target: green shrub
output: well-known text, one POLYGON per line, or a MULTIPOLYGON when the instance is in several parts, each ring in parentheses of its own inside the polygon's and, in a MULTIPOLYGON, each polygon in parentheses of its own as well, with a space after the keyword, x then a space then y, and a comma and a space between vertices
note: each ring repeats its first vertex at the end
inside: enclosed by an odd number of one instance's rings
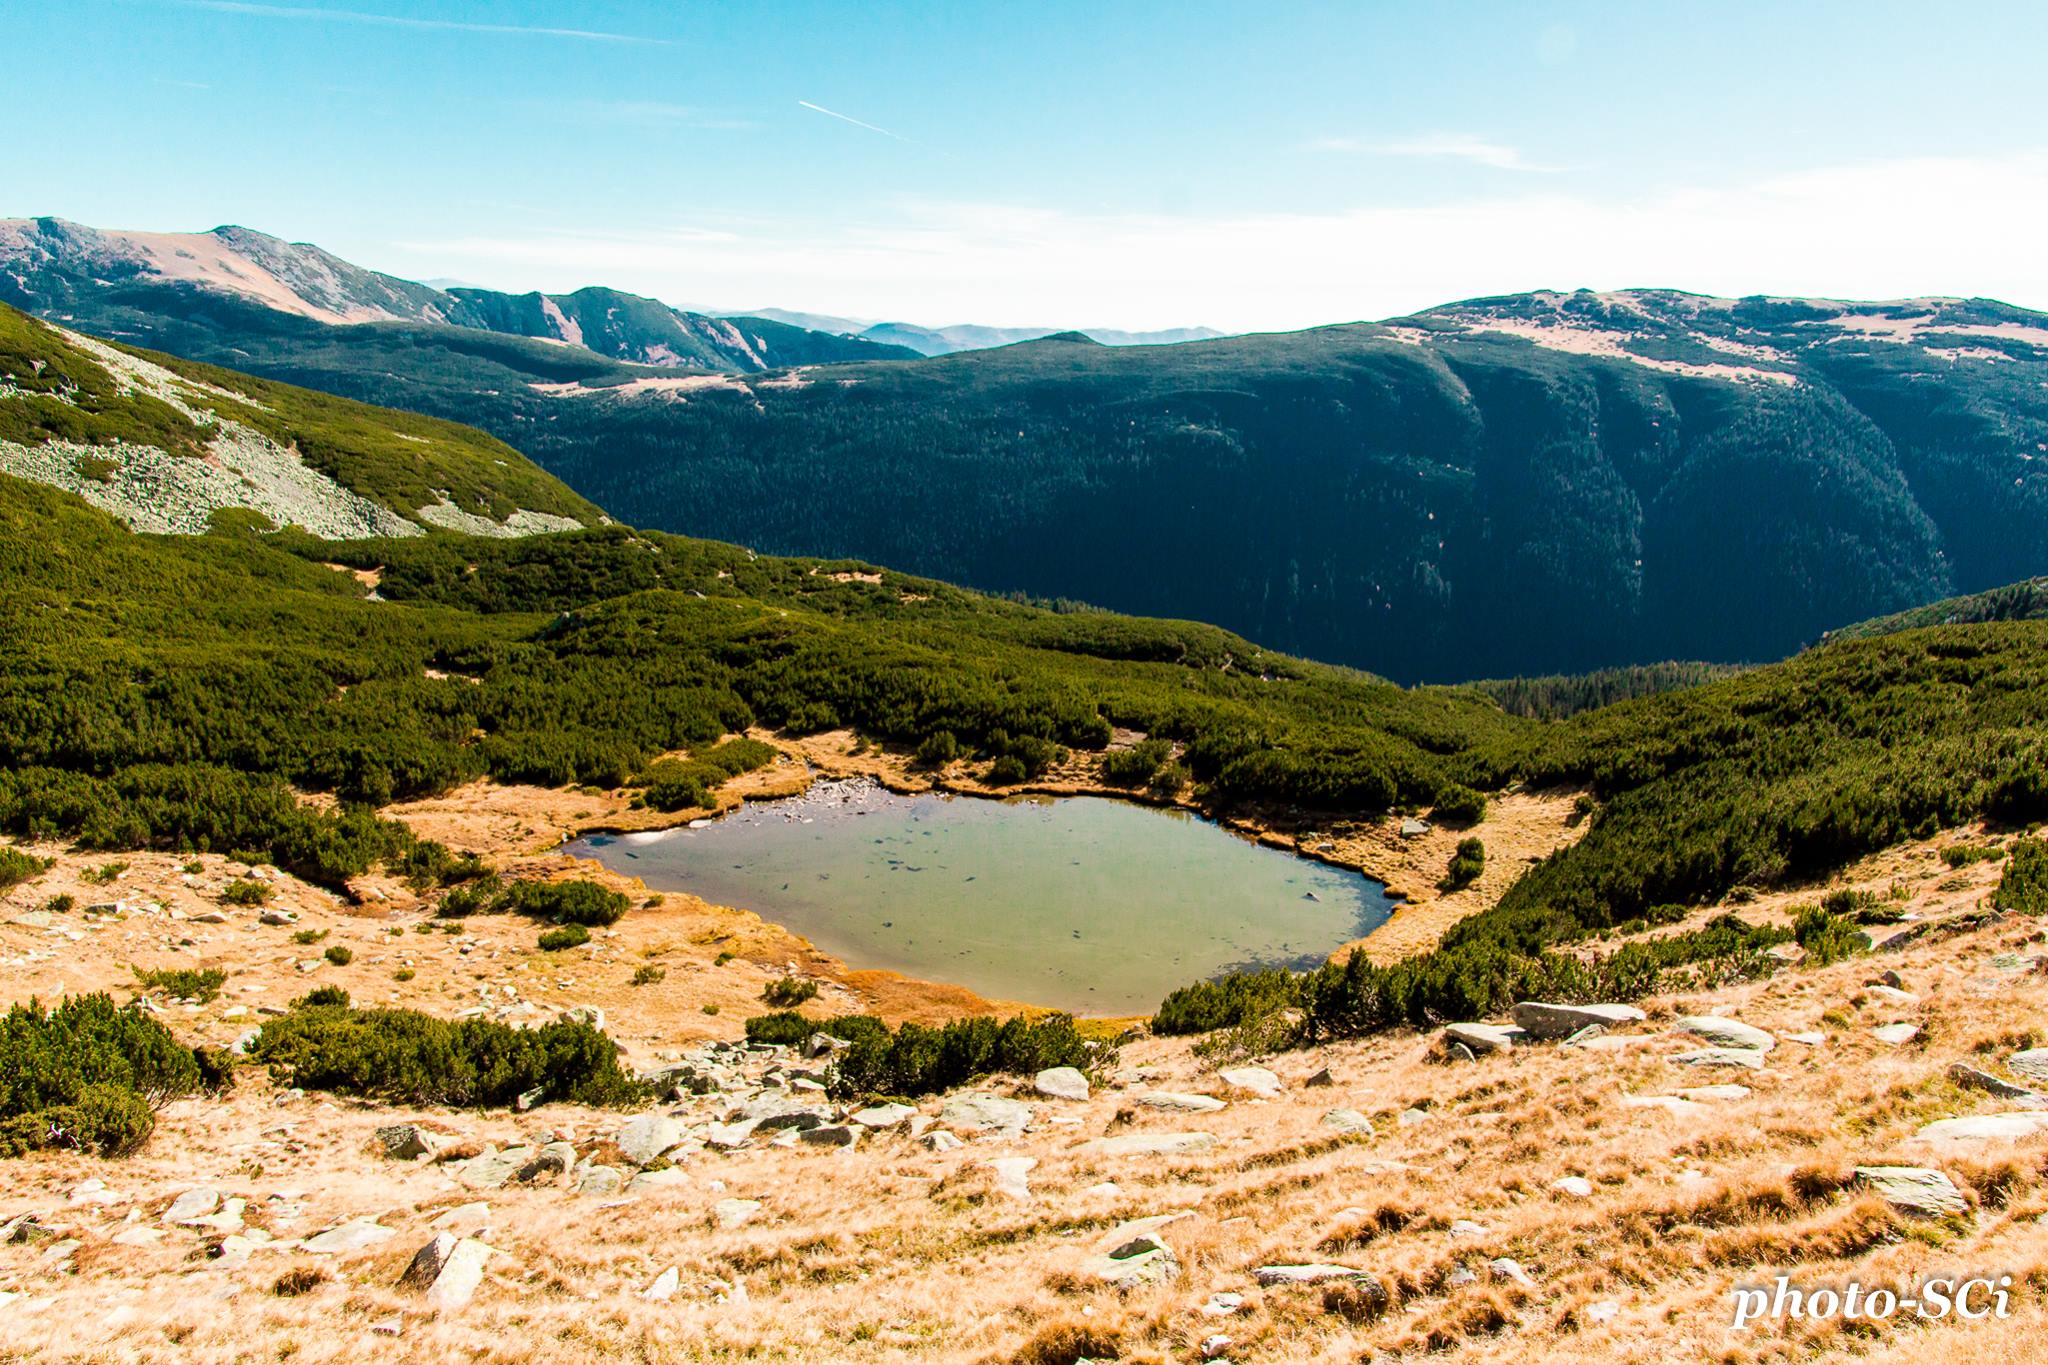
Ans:
POLYGON ((392 973, 392 980, 402 983, 412 981, 416 975, 415 970, 410 968, 399 968, 392 973))
POLYGON ((712 794, 730 778, 773 762, 778 752, 772 745, 744 737, 736 737, 701 751, 686 761, 666 760, 652 766, 640 779, 645 789, 642 795, 644 804, 665 811, 713 807, 715 801, 712 794))
POLYGON ((2048 843, 2038 839, 2022 839, 2014 843, 1994 898, 1994 906, 2001 911, 2038 915, 2048 912, 2048 843))
POLYGON ((61 893, 47 898, 39 908, 43 911, 49 913, 68 913, 76 907, 76 897, 68 893, 61 893))
POLYGON ((348 1007, 351 997, 346 989, 338 985, 328 984, 316 987, 292 1002, 292 1009, 327 1007, 348 1007))
POLYGON ((1477 880, 1485 868, 1485 852, 1483 843, 1478 837, 1467 837, 1460 842, 1448 866, 1446 875, 1439 884, 1439 889, 1447 893, 1457 891, 1477 880))
POLYGON ((935 1029, 907 1022, 892 1033, 880 1026, 860 1031, 835 1058, 828 1087, 835 1096, 889 1095, 911 1097, 942 1092, 982 1076, 997 1074, 1028 1074, 1051 1067, 1071 1066, 1097 1077, 1114 1058, 1114 1048, 1092 1047, 1077 1033, 1071 1016, 1060 1014, 1033 1019, 1021 1015, 1002 1022, 986 1017, 958 1020, 935 1029))
POLYGON ((146 989, 160 991, 174 998, 195 1000, 205 1004, 217 998, 227 974, 219 968, 193 969, 174 969, 134 970, 138 983, 146 989))
POLYGON ((391 866, 392 870, 402 876, 414 890, 422 892, 438 886, 450 886, 488 876, 492 869, 477 855, 472 853, 457 855, 436 840, 417 840, 391 866))
POLYGON ((537 943, 540 949, 546 951, 557 951, 587 944, 591 937, 587 928, 580 924, 571 923, 547 930, 540 934, 537 943))
POLYGON ((785 976, 769 983, 763 990, 761 997, 764 1002, 779 1009, 791 1009, 818 996, 818 988, 816 982, 785 976))
POLYGON ((1823 906, 1807 906, 1797 911, 1792 936, 1806 952, 1808 960, 1815 965, 1827 965, 1843 959, 1863 950, 1866 942, 1852 920, 1831 912, 1823 906))
POLYGON ((343 945, 335 944, 324 949, 323 958, 329 963, 336 966, 347 966, 353 961, 353 954, 351 949, 343 945))
POLYGON ((1291 972, 1277 969, 1235 974, 1177 989, 1164 1000, 1150 1023, 1152 1033, 1164 1036, 1191 1034, 1244 1025, 1290 1007, 1297 1000, 1298 978, 1291 972))
POLYGON ((242 906, 256 906, 267 902, 273 894, 272 888, 264 882, 251 879, 239 879, 228 884, 221 893, 223 901, 242 906))
POLYGON ((1006 754, 995 759, 986 774, 985 781, 990 786, 1012 786, 1026 781, 1029 775, 1022 760, 1015 756, 1006 754))
POLYGON ((1445 786, 1438 793, 1431 811, 1432 818, 1439 823, 1461 826, 1475 824, 1484 818, 1487 808, 1487 799, 1485 795, 1468 787, 1453 783, 1445 786))
POLYGON ((917 747, 914 757, 915 766, 926 769, 939 769, 958 759, 962 750, 958 740, 951 730, 941 730, 926 736, 917 747))
POLYGON ((309 946, 319 942, 328 937, 329 931, 324 929, 309 929, 295 931, 292 937, 294 943, 301 946, 309 946))
POLYGON ((91 885, 107 885, 118 879, 128 868, 126 861, 113 861, 83 872, 80 878, 91 885))
POLYGON ((1191 779, 1191 773, 1185 765, 1178 761, 1172 761, 1161 766, 1152 776, 1147 785, 1148 789, 1154 796, 1164 799, 1173 799, 1191 779))
POLYGON ((35 857, 12 847, 0 846, 0 893, 43 873, 51 864, 50 860, 35 857))
POLYGON ((656 964, 643 964, 634 971, 630 984, 637 987, 661 982, 666 976, 665 968, 656 964))
POLYGON ((784 1010, 750 1018, 744 1022, 745 1035, 749 1043, 791 1046, 804 1044, 814 1034, 822 1034, 847 1040, 869 1037, 888 1038, 889 1031, 876 1016, 868 1015, 843 1015, 821 1020, 812 1019, 792 1010, 784 1010))
POLYGON ((118 1008, 106 994, 69 997, 46 1014, 35 1001, 13 1007, 0 1022, 0 1156, 17 1156, 41 1148, 73 1148, 105 1156, 125 1155, 140 1146, 153 1128, 155 1106, 226 1081, 218 1059, 179 1044, 164 1026, 134 1007, 118 1008))
POLYGON ((1952 844, 1944 848, 1941 855, 1945 863, 1951 868, 1958 869, 1981 862, 2002 860, 2006 855, 2005 850, 1993 845, 1952 844))
POLYGON ((500 890, 495 884, 485 881, 459 886, 443 896, 436 908, 436 916, 452 919, 467 917, 490 909, 500 890))
POLYGON ((540 1089, 550 1100, 608 1106, 631 1104, 646 1099, 650 1091, 619 1068, 617 1047, 603 1032, 584 1022, 557 1021, 524 1030, 485 1019, 449 1021, 407 1009, 352 1009, 345 1005, 301 1002, 288 1015, 266 1022, 250 1048, 250 1056, 268 1066, 277 1083, 410 1105, 442 1104, 460 1107, 507 1107, 529 1090, 540 1089))
POLYGON ((620 919, 630 907, 629 897, 591 881, 578 879, 558 882, 516 882, 499 897, 493 909, 569 924, 588 926, 608 926, 620 919))
POLYGON ((1148 784, 1171 758, 1172 746, 1167 740, 1147 739, 1127 750, 1107 752, 1101 762, 1102 780, 1111 785, 1134 788, 1148 784))

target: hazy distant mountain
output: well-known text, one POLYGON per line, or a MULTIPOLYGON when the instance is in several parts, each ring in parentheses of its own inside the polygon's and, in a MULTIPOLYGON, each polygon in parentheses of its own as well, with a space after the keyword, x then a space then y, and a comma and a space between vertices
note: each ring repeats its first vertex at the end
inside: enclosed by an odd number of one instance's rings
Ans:
POLYGON ((0 220, 0 299, 60 319, 83 298, 132 284, 183 287, 245 299, 280 312, 331 324, 404 322, 453 325, 585 347, 608 358, 668 367, 753 371, 784 366, 908 357, 905 349, 763 319, 714 317, 689 312, 621 291, 592 287, 564 295, 514 294, 463 286, 444 289, 364 269, 310 244, 288 242, 250 229, 228 225, 205 233, 160 233, 95 229, 53 218, 0 220))
POLYGON ((1170 344, 1221 337, 1226 334, 1206 326, 1135 332, 1109 328, 1033 327, 1000 327, 966 324, 933 328, 905 322, 883 322, 777 309, 759 309, 750 314, 820 331, 857 336, 870 341, 904 347, 929 357, 1020 343, 1068 332, 1078 333, 1102 344, 1123 346, 1170 344))

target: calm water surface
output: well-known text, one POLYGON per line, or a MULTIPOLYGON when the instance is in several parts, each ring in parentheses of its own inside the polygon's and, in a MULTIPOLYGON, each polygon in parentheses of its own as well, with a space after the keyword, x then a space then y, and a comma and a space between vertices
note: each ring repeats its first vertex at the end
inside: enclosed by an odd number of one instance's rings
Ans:
POLYGON ((803 797, 749 806, 698 828, 582 839, 566 849, 662 890, 690 892, 714 903, 746 908, 801 934, 853 967, 886 969, 966 986, 982 994, 1095 1014, 1148 1013, 1174 988, 1240 965, 1309 963, 1383 923, 1393 906, 1378 882, 1253 843, 1191 815, 1096 798, 1026 798, 1003 802, 941 795, 900 796, 864 781, 818 783, 803 797))

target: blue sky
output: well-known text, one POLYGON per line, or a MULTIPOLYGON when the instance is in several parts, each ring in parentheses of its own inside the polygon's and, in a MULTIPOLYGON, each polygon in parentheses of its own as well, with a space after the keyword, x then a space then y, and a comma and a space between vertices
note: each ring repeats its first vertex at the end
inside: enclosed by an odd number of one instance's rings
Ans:
POLYGON ((2048 81, 2048 6, 1884 4, 1575 4, 847 3, 351 3, 323 7, 170 0, 0 0, 0 107, 12 132, 0 181, 0 215, 54 214, 99 226, 198 230, 231 221, 318 244, 380 270, 526 290, 609 284, 692 306, 791 308, 928 322, 1272 328, 1395 314, 1454 298, 1542 287, 1664 285, 1710 292, 1851 295, 1984 294, 2048 308, 2048 81))

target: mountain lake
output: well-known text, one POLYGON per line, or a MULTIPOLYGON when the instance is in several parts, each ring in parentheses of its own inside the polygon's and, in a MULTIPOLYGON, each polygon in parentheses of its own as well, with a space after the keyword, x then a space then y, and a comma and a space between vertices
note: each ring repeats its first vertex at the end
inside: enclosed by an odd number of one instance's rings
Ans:
POLYGON ((721 818, 666 831, 586 837, 563 848, 662 891, 688 892, 713 903, 751 910, 800 934, 853 968, 876 968, 967 987, 983 995, 1096 1015, 1148 1014, 1175 987, 1248 966, 1307 966, 1386 921, 1394 905, 1381 884, 1354 872, 1271 849, 1191 814, 1096 797, 987 799, 939 794, 899 795, 865 779, 819 782, 800 797, 747 805, 721 818))

